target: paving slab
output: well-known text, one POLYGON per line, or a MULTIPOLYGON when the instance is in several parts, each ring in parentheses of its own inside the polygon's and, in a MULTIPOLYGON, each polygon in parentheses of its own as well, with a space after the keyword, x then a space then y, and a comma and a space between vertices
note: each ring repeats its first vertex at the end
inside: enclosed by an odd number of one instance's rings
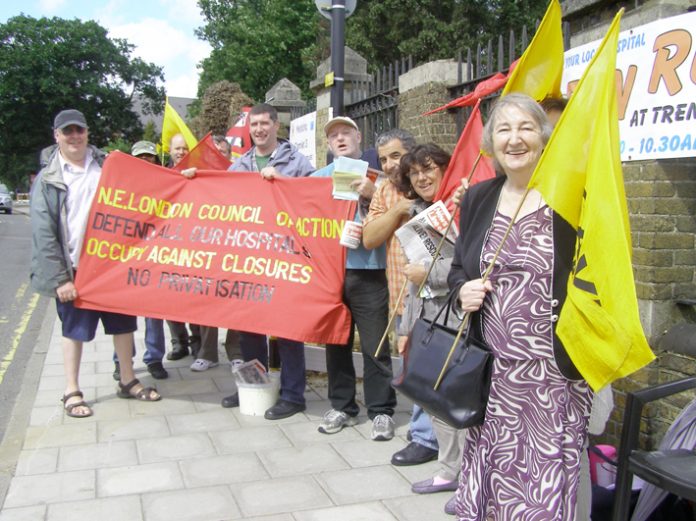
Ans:
POLYGON ((146 521, 228 521, 240 519, 241 513, 229 488, 225 487, 205 487, 179 491, 156 493, 143 495, 143 506, 145 513, 146 521))
POLYGON ((134 494, 140 494, 148 492, 183 489, 183 482, 177 464, 173 462, 165 462, 161 463, 136 465, 122 467, 97 469, 98 497, 104 497, 134 494))
POLYGON ((293 515, 297 521, 324 521, 328 520, 335 521, 395 521, 398 519, 392 515, 386 507, 378 502, 373 502, 356 505, 340 506, 336 507, 314 510, 298 512, 293 515))
POLYGON ((65 501, 91 499, 95 498, 95 471, 76 471, 70 472, 24 476, 16 476, 11 483, 3 506, 8 508, 26 506, 65 501))
POLYGON ((61 448, 58 457, 58 471, 85 470, 112 467, 121 467, 125 465, 136 465, 138 461, 135 444, 133 440, 126 440, 122 441, 113 441, 101 443, 86 444, 61 448))
POLYGON ((348 469, 350 466, 331 445, 322 444, 313 446, 292 447, 268 450, 260 452, 259 456, 264 466, 272 477, 276 478, 294 475, 300 475, 348 469))
POLYGON ((149 438, 158 438, 170 435, 170 431, 166 420, 162 417, 151 417, 146 418, 126 418, 119 420, 115 420, 99 421, 99 426, 98 441, 103 442, 149 438))
POLYGON ((411 495, 410 484, 390 466, 378 466, 323 473, 316 477, 331 498, 336 504, 349 504, 379 500, 390 498, 411 495))
POLYGON ((138 458, 141 463, 153 463, 162 461, 183 460, 210 456, 216 454, 215 450, 208 435, 204 433, 198 433, 173 436, 136 440, 136 445, 138 454, 138 458))
POLYGON ((179 462, 185 485, 188 488, 203 487, 213 485, 224 485, 261 480, 270 476, 256 453, 239 453, 238 454, 220 455, 204 458, 189 459, 179 462))
POLYGON ((331 500, 314 479, 310 476, 301 476, 297 477, 265 480, 248 483, 233 485, 232 491, 242 512, 246 516, 257 516, 311 509, 315 509, 332 505, 331 500))
POLYGON ((36 521, 45 519, 46 505, 38 505, 38 506, 14 508, 3 508, 0 512, 0 521, 36 521))
POLYGON ((278 427, 270 426, 272 427, 260 427, 213 432, 209 433, 213 443, 220 454, 227 454, 231 453, 259 451, 281 447, 290 447, 291 444, 289 440, 278 427))
POLYGON ((139 496, 123 496, 116 498, 105 498, 92 500, 61 503, 48 505, 46 521, 143 521, 141 502, 139 496))

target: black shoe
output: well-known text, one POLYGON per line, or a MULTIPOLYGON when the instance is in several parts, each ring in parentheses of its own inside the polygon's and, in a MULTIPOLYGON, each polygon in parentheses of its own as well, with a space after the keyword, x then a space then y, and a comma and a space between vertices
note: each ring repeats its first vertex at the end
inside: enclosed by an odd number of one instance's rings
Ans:
POLYGON ((411 442, 403 449, 397 452, 392 456, 391 463, 396 466, 408 466, 421 464, 436 459, 438 455, 438 451, 419 444, 415 442, 411 442))
POLYGON ((120 364, 118 361, 114 362, 114 370, 112 374, 113 379, 116 381, 120 381, 120 364))
POLYGON ((239 397, 238 392, 234 394, 223 398, 221 404, 223 408, 230 408, 239 407, 239 397))
POLYGON ((265 411, 264 418, 270 420, 277 420, 290 417, 299 412, 306 410, 306 405, 291 402, 281 399, 279 399, 274 406, 265 411))
POLYGON ((167 379, 169 375, 165 368, 163 366, 161 362, 153 362, 147 366, 148 372, 156 379, 167 379))
POLYGON ((172 350, 166 356, 167 359, 173 361, 178 360, 184 358, 188 356, 189 352, 188 348, 181 345, 175 345, 172 350))

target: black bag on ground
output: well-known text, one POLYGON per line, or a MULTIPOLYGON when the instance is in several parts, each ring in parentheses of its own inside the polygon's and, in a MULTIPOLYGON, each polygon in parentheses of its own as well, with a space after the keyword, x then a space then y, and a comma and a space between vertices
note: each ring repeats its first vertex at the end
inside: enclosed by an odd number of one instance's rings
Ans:
POLYGON ((392 386, 426 411, 451 426, 459 429, 480 425, 483 421, 488 398, 493 355, 487 345, 470 336, 468 331, 462 334, 452 350, 458 331, 437 322, 446 307, 447 311, 444 323, 446 324, 451 299, 449 299, 432 320, 421 318, 417 319, 409 335, 403 363, 403 372, 392 381, 392 386), (447 366, 439 386, 434 388, 444 366, 447 366))

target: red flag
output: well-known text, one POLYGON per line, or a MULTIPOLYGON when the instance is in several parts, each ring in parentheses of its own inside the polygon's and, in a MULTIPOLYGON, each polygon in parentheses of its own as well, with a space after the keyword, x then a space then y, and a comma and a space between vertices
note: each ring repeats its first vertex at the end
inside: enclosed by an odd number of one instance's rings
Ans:
POLYGON ((507 76, 501 73, 497 73, 488 79, 478 83, 473 91, 442 106, 425 113, 422 115, 429 115, 442 110, 465 106, 472 106, 479 100, 497 91, 505 85, 519 60, 511 64, 507 76))
POLYGON ((223 156, 217 148, 212 138, 209 132, 204 138, 200 140, 198 144, 173 168, 178 171, 193 167, 208 170, 227 170, 231 165, 230 161, 223 156))
MULTIPOLYGON (((454 192, 461 184, 461 179, 469 176, 479 155, 483 129, 483 125, 479 108, 480 99, 476 104, 458 141, 447 169, 440 184, 439 190, 435 197, 435 201, 442 200, 446 202, 450 199, 454 192)), ((491 159, 482 155, 470 180, 470 185, 495 177, 495 172, 491 159)))
POLYGON ((241 112, 235 125, 228 130, 227 137, 231 138, 231 152, 234 157, 239 157, 248 151, 252 146, 249 123, 249 113, 252 107, 243 107, 241 112))

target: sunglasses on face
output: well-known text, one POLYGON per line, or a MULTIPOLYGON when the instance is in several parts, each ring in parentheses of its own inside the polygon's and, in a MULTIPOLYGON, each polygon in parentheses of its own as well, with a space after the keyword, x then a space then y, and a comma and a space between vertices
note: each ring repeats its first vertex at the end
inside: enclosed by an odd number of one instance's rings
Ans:
POLYGON ((63 135, 67 136, 73 134, 80 134, 80 135, 85 133, 87 129, 86 128, 75 125, 70 125, 60 130, 63 135))

